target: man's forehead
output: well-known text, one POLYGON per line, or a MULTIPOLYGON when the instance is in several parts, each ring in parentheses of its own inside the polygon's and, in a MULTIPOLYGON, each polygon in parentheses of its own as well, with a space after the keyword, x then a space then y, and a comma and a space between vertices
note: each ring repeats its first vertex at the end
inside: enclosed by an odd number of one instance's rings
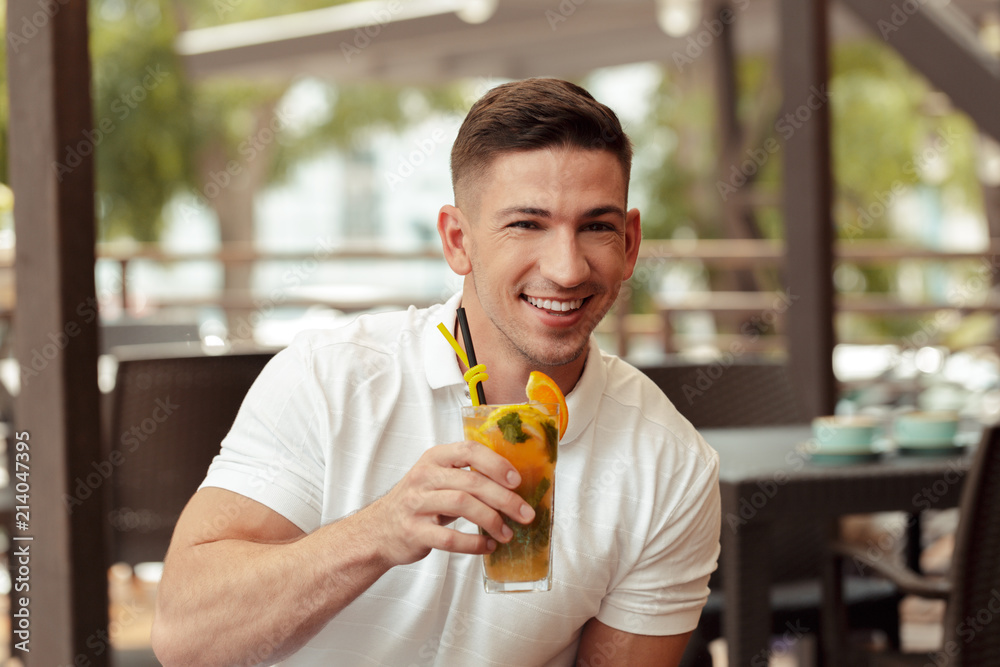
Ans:
POLYGON ((625 180, 625 171, 613 152, 601 149, 567 148, 555 147, 521 151, 509 151, 497 156, 487 164, 470 184, 472 190, 478 190, 477 195, 488 190, 499 181, 523 181, 523 187, 532 187, 536 183, 531 176, 554 171, 556 179, 565 176, 567 181, 574 181, 582 175, 579 170, 595 158, 604 158, 605 163, 602 167, 602 182, 618 180, 624 192, 627 187, 625 180))

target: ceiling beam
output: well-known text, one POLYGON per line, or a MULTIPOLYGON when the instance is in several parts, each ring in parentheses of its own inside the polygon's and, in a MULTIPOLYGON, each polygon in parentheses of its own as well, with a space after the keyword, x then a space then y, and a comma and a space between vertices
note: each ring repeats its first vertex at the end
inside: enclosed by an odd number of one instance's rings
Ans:
POLYGON ((930 81, 932 85, 948 95, 955 106, 967 113, 983 132, 1000 141, 1000 62, 983 47, 968 20, 960 11, 949 5, 940 6, 925 0, 841 0, 878 35, 930 81))

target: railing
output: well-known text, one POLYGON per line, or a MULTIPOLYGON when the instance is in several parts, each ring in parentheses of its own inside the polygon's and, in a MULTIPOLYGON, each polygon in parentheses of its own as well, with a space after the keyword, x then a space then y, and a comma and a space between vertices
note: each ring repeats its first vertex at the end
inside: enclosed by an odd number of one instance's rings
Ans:
MULTIPOLYGON (((717 347, 724 348, 736 341, 747 350, 764 350, 784 347, 784 340, 781 334, 785 311, 794 305, 794 287, 788 292, 737 292, 727 291, 691 292, 675 295, 659 295, 654 298, 656 313, 646 314, 631 313, 629 308, 619 308, 613 325, 602 323, 603 331, 617 335, 619 353, 624 354, 629 346, 629 338, 635 334, 660 335, 664 351, 673 352, 681 348, 672 321, 674 314, 701 312, 731 318, 762 318, 777 333, 765 336, 732 334, 717 335, 717 347)), ((782 266, 784 259, 784 246, 780 241, 729 239, 725 240, 645 240, 639 249, 642 262, 698 260, 709 266, 730 270, 782 266)), ((984 250, 944 251, 901 245, 887 241, 862 241, 838 242, 834 249, 834 262, 872 265, 897 263, 904 260, 933 261, 937 262, 982 261, 978 274, 984 285, 992 283, 1000 266, 1000 240, 995 240, 984 250)), ((974 312, 1000 313, 1000 297, 970 284, 969 289, 956 291, 953 299, 943 302, 911 302, 890 294, 842 294, 835 297, 835 312, 845 314, 900 316, 918 316, 949 311, 962 315, 974 312)), ((845 342, 875 343, 888 341, 869 339, 845 342)))
MULTIPOLYGON (((784 310, 794 306, 782 292, 745 292, 717 291, 656 296, 654 313, 631 313, 628 304, 619 304, 614 317, 607 317, 597 330, 614 338, 619 352, 626 354, 631 336, 660 335, 665 352, 675 351, 680 346, 671 322, 672 315, 697 312, 732 318, 768 314, 778 334, 742 340, 745 345, 762 349, 784 345, 780 334, 784 310)), ((165 264, 212 261, 227 267, 268 262, 331 262, 360 259, 369 261, 444 260, 437 245, 405 250, 387 250, 370 244, 329 247, 320 250, 297 252, 264 251, 244 246, 231 246, 212 252, 166 252, 156 245, 98 244, 96 258, 119 264, 118 297, 126 312, 133 297, 130 292, 128 274, 131 262, 142 260, 165 264)), ((655 263, 696 260, 715 268, 730 270, 769 267, 780 268, 784 258, 783 244, 775 240, 645 240, 640 249, 640 265, 648 267, 655 263)), ((862 264, 890 264, 905 260, 948 262, 973 259, 984 262, 981 274, 991 281, 999 265, 993 258, 1000 254, 1000 241, 993 241, 988 248, 976 251, 943 251, 903 246, 886 241, 840 242, 835 246, 834 261, 862 264)), ((836 312, 875 315, 923 315, 949 309, 963 315, 972 312, 1000 313, 1000 298, 978 289, 957 302, 913 303, 888 294, 837 295, 835 303, 836 312)), ((229 293, 216 296, 161 298, 156 305, 161 308, 204 306, 218 306, 227 311, 254 308, 260 303, 251 293, 229 293)), ((347 311, 389 305, 405 305, 399 298, 335 299, 288 294, 280 299, 280 305, 301 307, 320 304, 347 311)), ((0 277, 14 266, 13 249, 0 249, 0 277)), ((6 298, 0 293, 0 317, 9 315, 13 309, 12 292, 6 298)), ((720 341, 741 336, 720 334, 720 341)))

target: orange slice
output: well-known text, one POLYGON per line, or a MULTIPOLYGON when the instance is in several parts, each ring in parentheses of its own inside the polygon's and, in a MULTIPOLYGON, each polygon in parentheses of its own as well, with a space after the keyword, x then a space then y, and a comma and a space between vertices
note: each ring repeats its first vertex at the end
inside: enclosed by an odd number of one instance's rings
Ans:
POLYGON ((564 396, 558 385, 549 377, 540 371, 531 371, 526 388, 527 399, 540 403, 559 404, 558 426, 560 439, 564 434, 568 424, 568 410, 564 396))

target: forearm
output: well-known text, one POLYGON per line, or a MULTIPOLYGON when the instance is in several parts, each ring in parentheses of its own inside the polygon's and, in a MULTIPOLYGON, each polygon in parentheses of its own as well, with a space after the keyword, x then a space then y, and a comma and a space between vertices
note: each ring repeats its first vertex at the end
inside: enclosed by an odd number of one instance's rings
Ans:
POLYGON ((268 544, 229 539, 203 543, 170 554, 157 601, 157 614, 153 639, 158 657, 166 665, 243 665, 271 664, 299 649, 334 616, 368 588, 390 567, 378 554, 376 538, 359 515, 353 515, 291 542, 268 544))

